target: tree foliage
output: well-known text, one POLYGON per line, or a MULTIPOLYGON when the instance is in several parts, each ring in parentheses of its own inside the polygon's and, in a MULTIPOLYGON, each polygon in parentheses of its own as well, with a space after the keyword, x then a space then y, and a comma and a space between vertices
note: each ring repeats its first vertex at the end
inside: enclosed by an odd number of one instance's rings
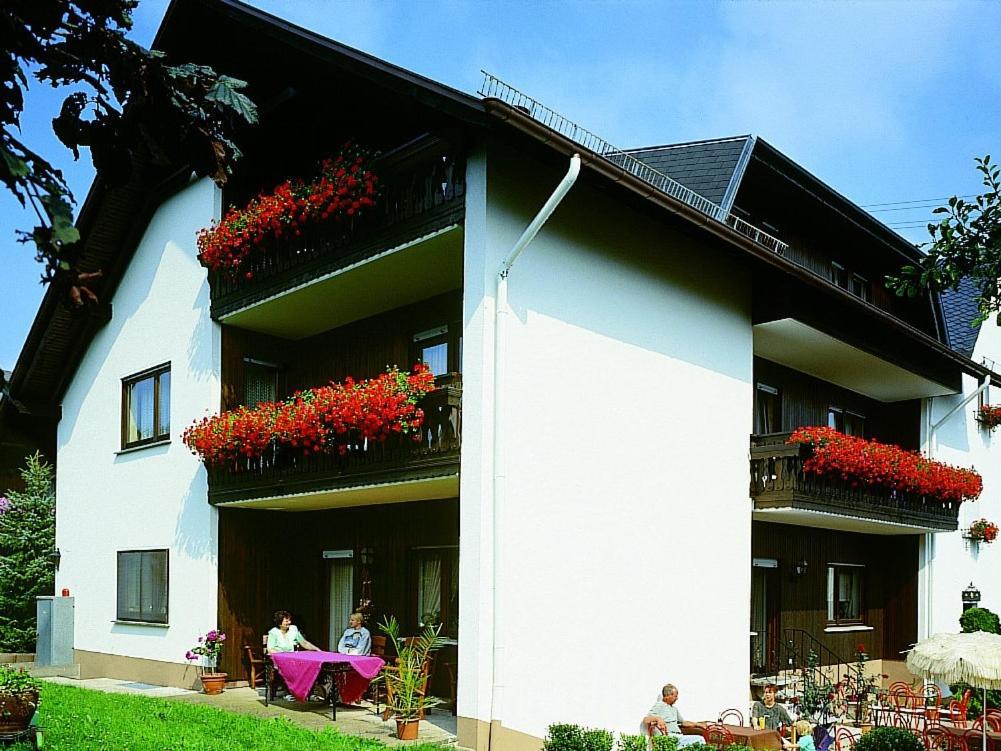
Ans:
POLYGON ((13 652, 30 652, 34 650, 36 631, 36 596, 53 594, 54 568, 49 556, 55 550, 55 500, 53 468, 37 453, 26 459, 26 466, 20 471, 26 487, 24 491, 8 491, 7 500, 0 509, 0 651, 13 652))
POLYGON ((970 202, 954 196, 948 200, 948 205, 935 209, 934 213, 944 215, 940 221, 927 226, 932 240, 925 246, 926 254, 917 265, 904 265, 899 275, 886 278, 888 286, 902 296, 916 296, 925 289, 942 290, 956 289, 963 278, 972 279, 979 293, 979 318, 974 323, 979 323, 1001 308, 1001 207, 1001 171, 988 155, 976 159, 977 169, 982 175, 985 191, 970 202))
POLYGON ((57 88, 71 88, 51 126, 57 138, 79 158, 80 148, 88 148, 97 173, 110 187, 127 181, 136 163, 147 162, 162 165, 189 164, 199 176, 210 176, 219 184, 224 183, 240 153, 233 136, 239 124, 257 122, 256 105, 240 91, 247 84, 201 65, 171 64, 161 52, 146 49, 126 37, 138 0, 5 0, 0 30, 0 180, 23 206, 31 206, 39 222, 32 230, 20 233, 22 242, 34 243, 38 260, 44 264, 43 281, 68 278, 74 302, 95 298, 86 285, 92 275, 80 275, 75 267, 80 251, 80 234, 73 221, 74 198, 61 172, 21 140, 21 118, 29 77, 57 88))

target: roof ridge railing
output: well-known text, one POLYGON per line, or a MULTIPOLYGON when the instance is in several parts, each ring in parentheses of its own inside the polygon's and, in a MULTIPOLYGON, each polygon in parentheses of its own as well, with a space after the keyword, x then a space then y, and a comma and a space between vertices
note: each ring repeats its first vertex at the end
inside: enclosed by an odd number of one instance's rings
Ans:
POLYGON ((611 144, 591 131, 578 125, 531 97, 523 93, 482 69, 484 80, 478 92, 483 98, 494 98, 520 110, 539 122, 656 188, 663 193, 690 206, 705 215, 731 228, 780 255, 784 254, 788 245, 740 218, 663 173, 651 167, 628 152, 611 144))

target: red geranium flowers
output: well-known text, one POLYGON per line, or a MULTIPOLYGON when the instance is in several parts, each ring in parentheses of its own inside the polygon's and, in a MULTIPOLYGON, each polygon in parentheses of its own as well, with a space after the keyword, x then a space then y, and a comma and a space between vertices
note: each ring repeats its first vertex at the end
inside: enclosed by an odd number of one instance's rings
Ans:
POLYGON ((981 476, 973 470, 960 468, 926 458, 920 452, 904 450, 896 446, 846 435, 827 427, 802 427, 795 430, 787 442, 808 444, 813 447, 813 455, 804 462, 803 471, 819 475, 838 477, 855 485, 879 487, 928 497, 944 502, 959 502, 976 499, 982 491, 983 485, 981 476))
POLYGON ((985 429, 992 430, 1001 424, 1001 405, 982 404, 978 409, 975 416, 977 420, 985 429))
POLYGON ((378 190, 378 179, 367 166, 368 159, 365 152, 349 143, 334 157, 322 160, 319 176, 308 182, 299 178, 285 181, 269 193, 261 193, 242 208, 230 207, 219 222, 197 232, 198 260, 211 271, 236 276, 245 259, 259 245, 269 238, 280 238, 285 234, 300 235, 303 227, 330 220, 337 221, 358 215, 374 205, 378 190))
POLYGON ((983 518, 972 523, 966 535, 969 539, 989 543, 994 542, 998 536, 999 529, 997 525, 983 518))
POLYGON ((273 448, 286 447, 304 455, 324 452, 345 454, 350 442, 369 441, 382 442, 394 434, 418 436, 425 414, 415 404, 434 388, 434 377, 424 364, 416 364, 411 374, 392 367, 376 378, 359 381, 348 378, 343 382, 299 392, 286 401, 263 403, 254 408, 243 407, 199 420, 185 430, 182 437, 185 444, 208 466, 224 465, 262 457, 273 448))

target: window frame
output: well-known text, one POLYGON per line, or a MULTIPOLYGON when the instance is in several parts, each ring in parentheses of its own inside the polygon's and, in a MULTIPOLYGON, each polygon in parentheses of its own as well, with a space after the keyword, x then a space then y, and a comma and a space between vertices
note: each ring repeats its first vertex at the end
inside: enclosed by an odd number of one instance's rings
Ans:
MULTIPOLYGON (((143 548, 116 551, 116 598, 115 621, 131 623, 169 626, 170 562, 169 548, 143 548), (163 620, 131 617, 122 617, 122 604, 120 600, 120 584, 122 555, 132 555, 146 553, 164 553, 164 611, 163 620)), ((142 612, 142 594, 140 591, 139 604, 140 616, 142 612)), ((141 582, 142 572, 140 559, 140 570, 139 574, 141 582)))
POLYGON ((844 434, 862 438, 866 438, 866 427, 867 419, 865 415, 859 412, 836 405, 830 404, 827 411, 828 416, 827 421, 828 426, 844 434), (861 433, 859 434, 846 432, 849 418, 859 421, 861 426, 861 433), (832 415, 836 417, 832 426, 832 415))
POLYGON ((121 415, 121 446, 123 450, 154 444, 170 442, 170 417, 168 404, 167 425, 166 432, 159 432, 160 422, 160 410, 161 376, 172 373, 170 361, 122 378, 121 415), (129 416, 130 412, 132 387, 147 379, 153 379, 153 436, 129 442, 129 416))
POLYGON ((413 603, 411 611, 415 618, 414 622, 418 629, 423 621, 423 613, 421 613, 420 588, 421 564, 425 559, 435 555, 441 563, 441 579, 439 585, 439 622, 442 626, 441 636, 448 638, 458 638, 458 598, 460 594, 456 583, 456 594, 455 613, 451 612, 452 605, 449 596, 453 577, 457 580, 459 576, 459 544, 451 545, 433 545, 413 547, 410 551, 413 564, 413 603), (455 629, 449 629, 449 621, 454 621, 455 629), (454 569, 450 563, 454 556, 454 569), (446 562, 450 562, 446 571, 446 562))
POLYGON ((827 627, 850 626, 865 626, 866 609, 865 584, 866 564, 828 562, 826 579, 827 593, 827 627), (858 611, 858 618, 838 618, 835 595, 839 589, 839 579, 841 570, 849 570, 859 573, 859 587, 858 596, 859 600, 858 611))
POLYGON ((423 362, 423 351, 428 348, 442 344, 446 344, 446 369, 444 373, 435 374, 437 378, 460 372, 461 360, 461 335, 456 336, 459 327, 446 323, 441 324, 415 332, 411 337, 412 355, 411 360, 423 362))
POLYGON ((253 408, 267 400, 259 401, 252 405, 250 402, 248 391, 248 366, 263 369, 269 369, 273 371, 274 381, 274 397, 271 401, 278 401, 279 397, 279 389, 282 370, 281 366, 275 363, 262 360, 248 356, 243 358, 242 362, 243 368, 243 391, 241 404, 249 408, 253 408))
POLYGON ((781 432, 782 424, 782 388, 760 381, 755 381, 754 428, 755 434, 769 434, 781 432), (764 400, 768 400, 774 407, 773 417, 775 424, 775 430, 769 431, 759 430, 758 419, 764 404, 764 400))

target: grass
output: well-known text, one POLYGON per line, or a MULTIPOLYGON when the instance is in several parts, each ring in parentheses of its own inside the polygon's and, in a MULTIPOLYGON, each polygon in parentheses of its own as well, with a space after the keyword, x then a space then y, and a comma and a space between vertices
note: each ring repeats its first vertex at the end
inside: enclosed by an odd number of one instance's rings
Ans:
MULTIPOLYGON (((249 749, 292 751, 384 751, 387 747, 380 742, 344 734, 331 727, 317 732, 298 727, 286 718, 261 718, 224 711, 213 707, 151 697, 106 693, 75 687, 46 683, 42 691, 39 721, 44 729, 44 749, 53 751, 94 749, 104 751, 243 751, 249 749)), ((441 751, 440 745, 408 743, 408 751, 441 751)), ((29 745, 20 744, 9 747, 12 751, 28 751, 29 745)))

